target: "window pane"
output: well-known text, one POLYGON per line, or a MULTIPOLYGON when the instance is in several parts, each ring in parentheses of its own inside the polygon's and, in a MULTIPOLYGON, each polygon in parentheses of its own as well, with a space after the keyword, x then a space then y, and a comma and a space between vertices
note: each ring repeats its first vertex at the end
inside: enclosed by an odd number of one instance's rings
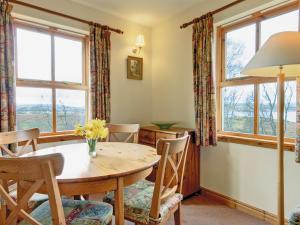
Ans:
POLYGON ((79 123, 84 125, 85 121, 85 91, 75 90, 65 90, 59 89, 57 90, 56 91, 56 108, 57 116, 56 114, 57 122, 57 129, 58 131, 69 130, 74 130, 74 126, 79 123))
MULTIPOLYGON (((260 84, 260 94, 259 98, 260 102, 259 107, 259 133, 265 135, 271 135, 275 136, 277 132, 277 83, 269 83, 265 84, 260 84)), ((296 81, 290 81, 285 83, 285 112, 284 116, 285 120, 284 124, 285 126, 285 136, 291 138, 295 138, 296 134, 296 81)))
POLYGON ((52 132, 52 93, 51 89, 33 88, 17 87, 16 95, 17 113, 17 130, 21 130, 33 128, 39 128, 41 132, 52 132))
POLYGON ((293 11, 282 15, 265 20, 261 23, 261 38, 260 45, 262 46, 270 36, 276 33, 286 31, 298 31, 299 17, 299 11, 297 10, 298 11, 293 11))
POLYGON ((78 83, 82 83, 82 74, 83 70, 82 63, 82 53, 83 55, 82 48, 82 42, 64 38, 59 37, 55 37, 55 80, 58 81, 73 82, 78 83))
POLYGON ((223 108, 222 110, 223 114, 222 118, 223 118, 223 131, 235 132, 248 133, 253 133, 254 121, 254 85, 247 85, 245 86, 229 87, 223 88, 222 97, 223 95, 223 108))
POLYGON ((236 30, 227 33, 226 36, 225 57, 226 59, 226 79, 230 79, 232 78, 239 77, 241 71, 247 64, 254 55, 256 51, 256 25, 252 24, 236 30))
POLYGON ((17 28, 17 65, 18 77, 24 79, 47 80, 51 80, 51 39, 50 35, 38 32, 31 31, 23 29, 17 28))

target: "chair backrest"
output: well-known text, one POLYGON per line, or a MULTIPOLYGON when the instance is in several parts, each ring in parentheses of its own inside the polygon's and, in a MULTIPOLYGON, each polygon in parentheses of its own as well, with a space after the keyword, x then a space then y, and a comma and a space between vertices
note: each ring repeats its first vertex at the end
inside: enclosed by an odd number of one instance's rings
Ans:
POLYGON ((107 126, 109 130, 109 134, 106 140, 107 141, 128 142, 137 143, 138 143, 138 138, 139 128, 140 128, 139 124, 108 124, 107 126))
POLYGON ((38 128, 34 128, 34 129, 25 130, 23 131, 3 132, 0 133, 0 150, 2 150, 10 156, 12 157, 16 157, 25 153, 26 148, 30 145, 32 146, 32 150, 35 151, 37 150, 37 140, 39 136, 40 132, 38 128), (24 145, 16 152, 11 151, 7 146, 7 145, 14 144, 18 144, 22 143, 22 141, 24 145))
POLYGON ((47 188, 51 210, 52 222, 55 225, 66 225, 60 195, 56 178, 55 177, 61 174, 63 169, 64 159, 60 153, 50 154, 50 155, 20 158, 0 158, 0 212, 0 224, 11 225, 16 225, 20 218, 33 225, 43 225, 37 221, 29 214, 25 210, 29 200, 35 192, 37 192, 43 184, 47 188), (18 192, 17 201, 16 201, 10 197, 7 182, 9 180, 13 180, 20 185, 25 181, 29 181, 33 183, 28 188, 26 185, 26 190, 22 191, 23 193, 18 192))
POLYGON ((151 218, 155 219, 159 217, 160 207, 161 203, 168 198, 172 196, 176 193, 181 193, 186 160, 187 153, 190 139, 190 135, 188 135, 188 132, 185 132, 184 136, 179 138, 173 139, 162 139, 158 140, 157 145, 157 152, 161 157, 158 167, 152 202, 150 213, 151 218))

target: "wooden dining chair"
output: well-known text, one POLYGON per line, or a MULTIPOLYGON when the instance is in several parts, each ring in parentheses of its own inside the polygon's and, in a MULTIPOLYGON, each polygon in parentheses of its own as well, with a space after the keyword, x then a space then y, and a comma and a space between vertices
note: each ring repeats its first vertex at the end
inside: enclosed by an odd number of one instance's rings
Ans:
POLYGON ((38 128, 34 128, 34 129, 25 130, 21 131, 5 132, 0 132, 0 150, 1 150, 6 154, 12 157, 16 157, 28 152, 27 149, 30 145, 32 146, 32 150, 35 151, 37 150, 37 140, 40 134, 40 132, 38 128), (7 146, 11 144, 17 144, 15 145, 24 144, 21 146, 16 146, 19 148, 15 152, 10 149, 7 146))
MULTIPOLYGON (((142 180, 124 189, 124 198, 125 218, 128 220, 133 222, 137 225, 157 224, 161 225, 166 223, 170 216, 174 215, 175 225, 181 225, 181 200, 183 199, 182 190, 182 185, 188 148, 190 137, 187 132, 183 137, 175 139, 160 139, 157 143, 157 152, 161 157, 158 167, 157 176, 155 183, 149 182, 151 181, 142 180), (168 167, 172 171, 172 175, 166 176, 168 167)), ((113 205, 115 201, 113 191, 105 196, 104 201, 113 205)))
POLYGON ((140 128, 139 124, 108 124, 107 126, 109 130, 109 134, 106 140, 107 141, 125 142, 138 143, 138 138, 139 128, 140 128))
MULTIPOLYGON (((21 131, 5 132, 0 132, 0 148, 3 152, 5 157, 17 157, 30 151, 37 151, 37 140, 40 134, 38 127, 33 129, 25 130, 21 131), (16 151, 13 151, 7 147, 14 143, 17 147, 16 151)), ((27 210, 31 211, 44 202, 48 200, 48 196, 41 194, 34 194, 28 203, 27 210)), ((13 199, 17 200, 17 187, 15 182, 9 181, 9 185, 8 190, 10 191, 10 195, 13 199)))
POLYGON ((63 169, 64 163, 64 157, 58 153, 41 156, 18 158, 0 158, 0 208, 0 225, 17 225, 15 224, 26 225, 30 224, 33 225, 60 225, 71 224, 82 224, 105 225, 111 223, 113 211, 113 207, 106 203, 83 201, 79 201, 67 199, 61 199, 56 176, 60 175, 63 169), (38 207, 29 215, 24 208, 32 195, 41 188, 46 188, 49 196, 49 200, 38 207), (20 185, 27 185, 23 187, 17 202, 9 194, 7 188, 7 180, 15 180, 20 185))

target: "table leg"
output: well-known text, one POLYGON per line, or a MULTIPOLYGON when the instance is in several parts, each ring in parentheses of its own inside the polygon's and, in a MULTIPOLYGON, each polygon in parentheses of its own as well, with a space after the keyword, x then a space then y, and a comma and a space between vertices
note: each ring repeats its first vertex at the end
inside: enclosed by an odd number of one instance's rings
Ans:
MULTIPOLYGON (((20 183, 19 181, 17 184, 17 201, 19 202, 23 197, 26 194, 27 190, 27 189, 23 187, 20 183)), ((31 213, 29 211, 29 207, 27 202, 23 208, 23 210, 27 212, 27 213, 31 213)), ((17 224, 24 218, 21 218, 17 216, 17 219, 16 224, 17 224)))
POLYGON ((116 225, 124 225, 124 184, 123 177, 119 177, 117 181, 117 189, 115 192, 115 217, 116 225))
MULTIPOLYGON (((3 201, 3 197, 2 199, 0 195, 0 223, 1 225, 5 225, 7 216, 7 204, 4 199, 3 201)), ((6 180, 0 180, 0 185, 4 188, 7 193, 9 192, 8 189, 8 185, 6 180)))
MULTIPOLYGON (((20 201, 23 197, 27 190, 28 189, 26 189, 19 183, 17 183, 17 201, 20 201)), ((27 213, 29 209, 28 207, 28 204, 25 204, 27 205, 23 207, 23 211, 24 209, 27 213)))

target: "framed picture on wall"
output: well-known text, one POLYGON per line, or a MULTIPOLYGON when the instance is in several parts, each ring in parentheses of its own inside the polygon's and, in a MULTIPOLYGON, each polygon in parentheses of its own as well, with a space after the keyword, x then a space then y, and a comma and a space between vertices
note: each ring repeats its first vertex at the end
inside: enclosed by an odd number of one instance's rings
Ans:
POLYGON ((141 80, 143 79, 143 58, 135 57, 131 56, 128 56, 127 61, 127 77, 128 79, 141 80))

